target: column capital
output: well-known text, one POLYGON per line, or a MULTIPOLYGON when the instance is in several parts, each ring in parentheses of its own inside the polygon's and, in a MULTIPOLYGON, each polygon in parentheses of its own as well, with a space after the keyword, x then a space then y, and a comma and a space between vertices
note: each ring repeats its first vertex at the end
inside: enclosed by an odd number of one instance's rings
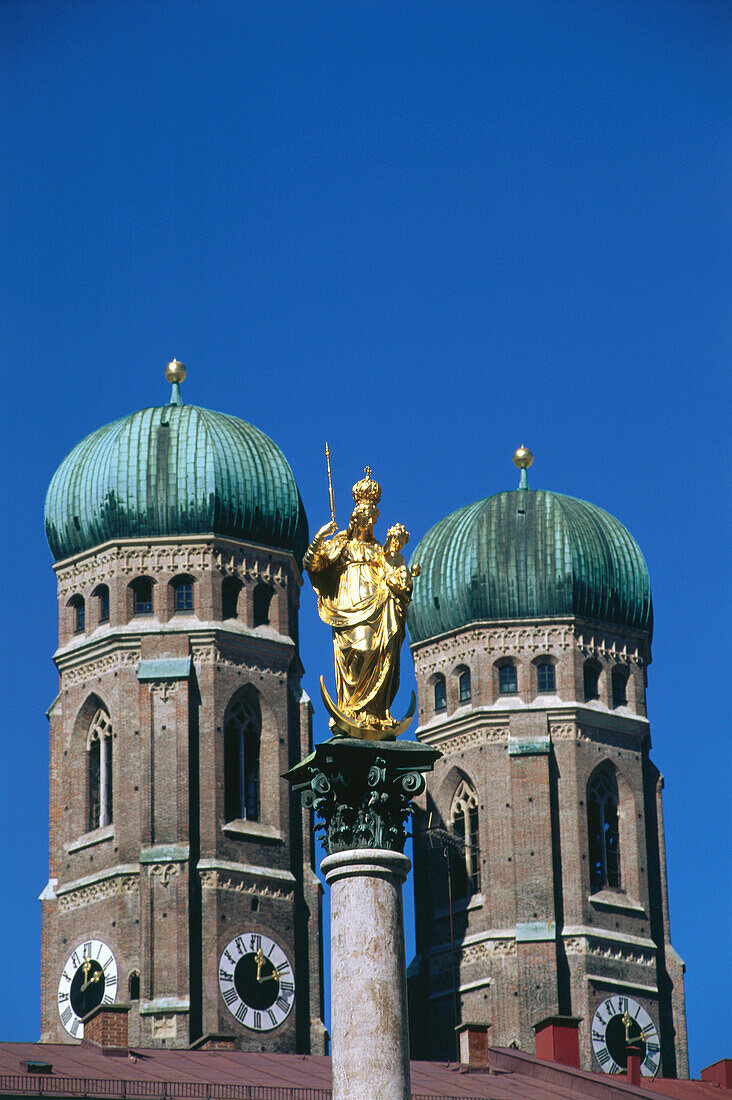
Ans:
POLYGON ((313 752, 284 775, 301 796, 306 807, 313 809, 322 820, 315 828, 324 832, 324 845, 328 855, 356 849, 374 849, 402 853, 407 836, 406 822, 411 812, 410 800, 425 789, 424 772, 431 771, 435 762, 442 754, 434 748, 411 741, 373 741, 337 736, 317 746, 313 752))

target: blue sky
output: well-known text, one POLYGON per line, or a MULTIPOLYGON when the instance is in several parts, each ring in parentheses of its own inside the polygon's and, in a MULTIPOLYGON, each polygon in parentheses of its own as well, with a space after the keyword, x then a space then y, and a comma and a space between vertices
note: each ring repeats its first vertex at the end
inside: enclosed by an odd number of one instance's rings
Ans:
MULTIPOLYGON (((47 707, 55 697, 55 584, 41 520, 45 488, 61 458, 89 430, 131 411, 168 400, 163 365, 175 355, 190 369, 183 400, 240 415, 280 443, 295 470, 313 530, 328 518, 323 442, 331 444, 338 511, 344 516, 350 487, 368 461, 384 487, 382 525, 401 519, 417 538, 453 508, 517 484, 510 456, 522 441, 536 453, 530 483, 593 501, 619 517, 639 541, 651 569, 656 623, 648 696, 655 760, 666 776, 665 806, 672 940, 687 964, 687 1004, 692 1070, 729 1054, 730 913, 728 661, 721 645, 728 628, 728 562, 730 283, 730 7, 713 0, 552 0, 287 2, 5 0, 0 3, 0 202, 3 525, 5 725, 0 742, 0 943, 5 957, 0 1037, 37 1038, 40 967, 40 892, 47 879, 47 707)), ((306 686, 315 700, 320 671, 331 672, 329 639, 307 590, 300 615, 306 686)))

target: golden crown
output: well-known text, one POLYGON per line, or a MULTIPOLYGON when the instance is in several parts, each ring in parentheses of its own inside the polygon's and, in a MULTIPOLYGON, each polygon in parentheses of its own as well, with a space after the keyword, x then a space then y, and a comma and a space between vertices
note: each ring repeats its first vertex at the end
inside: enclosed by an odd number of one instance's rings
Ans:
POLYGON ((352 488, 352 492, 354 503, 358 504, 363 502, 371 504, 378 504, 381 498, 381 485, 371 478, 371 468, 367 465, 364 470, 365 477, 356 483, 352 488))

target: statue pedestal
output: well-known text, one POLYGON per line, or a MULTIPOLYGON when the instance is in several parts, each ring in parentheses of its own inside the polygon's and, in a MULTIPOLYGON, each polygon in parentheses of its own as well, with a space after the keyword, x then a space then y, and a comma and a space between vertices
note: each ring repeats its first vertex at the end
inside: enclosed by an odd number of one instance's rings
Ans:
POLYGON ((402 898, 402 887, 412 864, 402 853, 380 849, 351 849, 327 856, 320 867, 331 890, 331 1012, 333 1100, 407 1100, 411 1097, 407 1019, 406 976, 402 898))
POLYGON ((424 772, 431 770, 440 751, 412 741, 373 741, 337 736, 319 746, 284 776, 321 819, 326 853, 321 869, 331 890, 331 1021, 334 1100, 410 1100, 410 1082, 402 887, 412 864, 403 853, 411 799, 425 790, 424 772))

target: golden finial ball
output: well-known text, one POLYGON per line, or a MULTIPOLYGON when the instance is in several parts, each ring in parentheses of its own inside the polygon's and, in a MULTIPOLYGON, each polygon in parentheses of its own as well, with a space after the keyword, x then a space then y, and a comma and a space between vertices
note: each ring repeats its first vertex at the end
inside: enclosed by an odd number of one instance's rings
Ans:
POLYGON ((522 444, 516 451, 513 456, 513 461, 517 468, 524 469, 529 468, 534 459, 534 454, 522 444))
POLYGON ((173 383, 181 383, 185 380, 187 372, 185 366, 175 358, 167 366, 165 372, 165 376, 168 382, 173 383))

